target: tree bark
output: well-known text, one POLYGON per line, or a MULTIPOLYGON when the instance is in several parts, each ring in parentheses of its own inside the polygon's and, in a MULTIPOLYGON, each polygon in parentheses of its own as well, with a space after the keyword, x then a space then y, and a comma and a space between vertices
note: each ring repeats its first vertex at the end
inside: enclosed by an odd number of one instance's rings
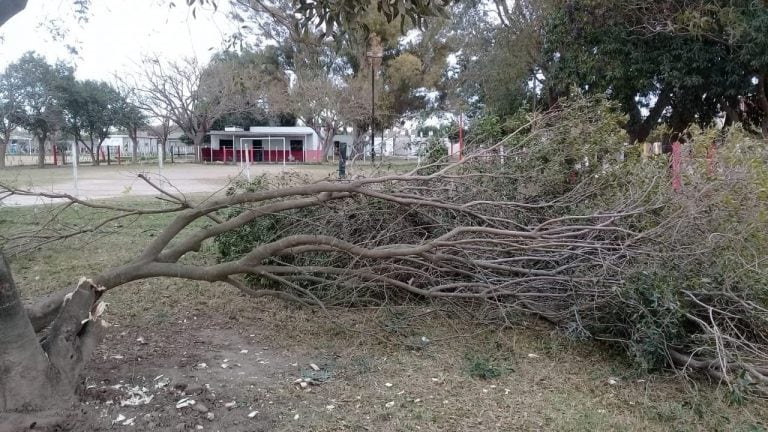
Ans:
MULTIPOLYGON (((102 291, 87 280, 81 280, 76 289, 65 296, 54 298, 58 314, 51 324, 47 337, 40 343, 35 332, 35 328, 20 300, 10 269, 4 256, 0 255, 0 369, 0 413, 42 411, 65 407, 73 400, 83 366, 102 335, 103 321, 91 315, 102 291)), ((50 313, 44 313, 40 316, 50 317, 50 313)), ((42 322, 37 323, 43 328, 42 322)))
POLYGON ((8 144, 10 140, 10 132, 4 134, 4 135, 0 141, 0 168, 5 168, 6 166, 6 162, 5 160, 7 149, 8 144))
POLYGON ((765 82, 768 77, 768 71, 763 70, 757 78, 758 80, 757 97, 760 108, 762 112, 761 125, 761 132, 764 140, 768 140, 768 95, 766 92, 766 86, 765 82))
POLYGON ((132 151, 131 160, 133 164, 137 163, 138 147, 138 129, 136 128, 129 127, 127 130, 129 138, 132 144, 132 151))
POLYGON ((93 138, 90 138, 91 145, 86 147, 88 150, 91 157, 93 166, 98 166, 100 162, 99 159, 96 146, 93 140, 93 138))
POLYGON ((102 154, 102 147, 103 143, 105 140, 105 138, 100 138, 98 143, 95 145, 96 161, 97 161, 96 165, 100 165, 102 154))
POLYGON ((205 132, 201 133, 197 131, 193 137, 193 144, 195 148, 195 162, 201 162, 199 159, 200 152, 200 148, 202 147, 205 136, 205 132))
POLYGON ((45 141, 41 140, 38 143, 38 167, 40 168, 44 168, 45 166, 45 149, 46 151, 45 141))
POLYGON ((20 301, 10 270, 4 257, 0 257, 0 364, 3 368, 0 378, 0 412, 13 411, 26 408, 35 409, 35 405, 48 403, 50 395, 39 391, 45 387, 48 380, 47 371, 47 363, 43 349, 38 342, 33 328, 20 301))
POLYGON ((37 137, 38 141, 38 168, 45 168, 45 144, 47 140, 48 136, 47 134, 43 134, 37 137))
POLYGON ((132 142, 132 153, 131 160, 133 164, 137 163, 138 145, 138 141, 137 137, 134 135, 130 137, 130 138, 132 142))
POLYGON ((638 143, 642 143, 646 140, 657 125, 660 118, 670 101, 670 93, 662 89, 658 97, 655 105, 650 109, 647 117, 643 120, 639 108, 634 101, 631 102, 634 107, 630 112, 630 120, 626 127, 630 144, 638 143))
MULTIPOLYGON (((165 140, 161 140, 160 143, 160 145, 162 153, 162 159, 163 161, 167 161, 167 147, 166 149, 167 141, 165 140)), ((172 159, 172 155, 171 154, 171 159, 172 159)), ((174 162, 172 160, 170 162, 174 162)))

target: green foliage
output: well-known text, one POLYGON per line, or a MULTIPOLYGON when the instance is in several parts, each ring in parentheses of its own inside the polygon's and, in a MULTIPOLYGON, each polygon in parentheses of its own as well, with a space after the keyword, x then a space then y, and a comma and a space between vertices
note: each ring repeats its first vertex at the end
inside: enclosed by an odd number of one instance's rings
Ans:
POLYGON ((486 115, 474 120, 466 137, 467 148, 471 150, 480 146, 493 145, 504 139, 505 131, 502 121, 498 116, 492 115, 486 115))
POLYGON ((428 175, 439 171, 443 165, 447 162, 448 154, 448 149, 443 139, 433 136, 428 141, 426 146, 420 149, 420 155, 422 158, 422 163, 426 166, 418 171, 422 175, 428 175))
POLYGON ((125 99, 113 86, 106 82, 90 80, 80 81, 73 80, 61 85, 62 104, 65 109, 65 116, 66 122, 65 131, 73 135, 78 142, 83 143, 90 152, 94 162, 98 164, 98 154, 103 142, 109 135, 112 128, 138 121, 143 121, 143 114, 136 108, 126 103, 125 99))
MULTIPOLYGON (((221 261, 225 262, 239 259, 255 247, 272 242, 292 233, 294 225, 304 220, 311 220, 314 210, 310 209, 301 209, 275 214, 267 214, 255 219, 236 230, 232 230, 215 237, 215 244, 221 261)), ((271 184, 267 176, 263 175, 249 182, 237 182, 228 188, 227 195, 243 192, 255 192, 264 191, 277 186, 271 184)), ((250 275, 247 280, 255 286, 276 288, 279 284, 271 279, 250 275)), ((231 207, 222 212, 222 216, 227 219, 233 218, 248 210, 246 207, 231 207)), ((264 262, 274 264, 280 263, 287 264, 299 263, 295 259, 289 257, 283 259, 269 258, 264 262)))
MULTIPOLYGON (((25 112, 20 95, 22 88, 22 84, 19 79, 19 76, 15 76, 6 70, 0 76, 0 115, 2 122, 0 122, 0 144, 6 145, 11 133, 18 128, 23 126, 25 119, 25 112)), ((4 152, 4 146, 0 151, 4 152)), ((4 163, 4 159, 0 163, 4 163)))
MULTIPOLYGON (((617 298, 611 304, 582 317, 588 331, 595 336, 622 341, 635 364, 643 370, 653 370, 669 365, 669 349, 692 353, 701 358, 721 358, 730 362, 752 360, 760 362, 766 360, 744 349, 749 344, 766 344, 764 336, 768 330, 768 290, 768 276, 764 271, 764 258, 768 252, 768 230, 764 221, 768 206, 765 200, 755 199, 768 184, 768 170, 763 162, 766 156, 763 144, 733 131, 722 139, 718 154, 719 166, 713 176, 707 175, 706 159, 689 161, 682 194, 663 199, 664 207, 638 215, 628 220, 626 227, 638 231, 652 229, 667 217, 672 225, 665 229, 660 243, 646 256, 638 257, 634 266, 625 270, 622 284, 616 287, 617 298)), ((749 394, 757 383, 748 372, 736 368, 730 372, 730 389, 735 402, 749 394)), ((666 160, 656 164, 632 165, 616 173, 631 176, 628 187, 641 187, 656 176, 638 176, 642 171, 664 173, 666 160)), ((694 134, 691 148, 693 156, 703 156, 701 146, 708 147, 714 134, 708 130, 694 134)), ((665 191, 651 188, 648 192, 663 197, 665 191)), ((605 193, 621 194, 622 188, 605 193)))
MULTIPOLYGON (((572 98, 558 110, 545 115, 532 114, 521 111, 508 119, 502 129, 509 131, 522 131, 517 134, 496 142, 492 141, 482 144, 483 148, 493 148, 499 160, 503 162, 505 172, 511 175, 504 180, 506 189, 511 189, 511 199, 550 199, 561 195, 572 189, 583 181, 597 175, 606 175, 610 168, 623 165, 618 156, 625 146, 625 140, 620 125, 623 118, 615 104, 601 99, 572 98)), ((499 137, 499 123, 492 117, 480 126, 491 139, 499 137)))
POLYGON ((23 127, 44 142, 49 135, 60 129, 63 125, 63 97, 61 92, 63 83, 73 80, 73 70, 62 64, 51 65, 41 56, 33 52, 27 52, 17 61, 9 65, 5 73, 9 78, 16 83, 19 103, 24 109, 19 118, 23 127))
POLYGON ((123 94, 117 93, 115 96, 113 109, 115 114, 114 122, 116 126, 126 130, 129 136, 135 136, 139 130, 149 125, 149 119, 145 112, 139 108, 136 104, 131 101, 123 94))
POLYGON ((621 105, 630 118, 626 126, 632 140, 645 140, 650 132, 661 122, 677 133, 691 125, 710 126, 721 112, 728 111, 727 124, 740 121, 748 127, 757 126, 765 115, 756 100, 760 98, 755 73, 768 67, 763 49, 768 43, 765 30, 765 7, 750 1, 729 2, 710 0, 685 5, 677 0, 665 0, 640 6, 634 1, 583 0, 574 2, 550 15, 548 19, 546 48, 549 56, 557 59, 554 79, 561 83, 571 83, 592 94, 606 94, 621 105), (752 104, 743 105, 738 102, 739 97, 753 100, 752 104))
POLYGON ((635 364, 644 371, 654 370, 665 367, 668 363, 667 344, 680 344, 683 338, 685 321, 684 314, 686 312, 680 290, 686 288, 680 284, 686 281, 676 272, 671 269, 652 273, 641 272, 629 276, 625 282, 621 296, 630 307, 623 311, 629 315, 616 316, 616 321, 621 322, 626 320, 628 334, 624 335, 627 340, 627 348, 635 364))
POLYGON ((385 17, 388 23, 399 19, 404 29, 407 19, 415 26, 424 27, 427 17, 444 15, 446 6, 451 2, 447 0, 432 1, 426 0, 381 0, 373 2, 365 0, 322 1, 318 2, 303 0, 295 0, 296 13, 303 17, 300 26, 307 31, 313 27, 325 26, 324 36, 328 37, 337 33, 342 33, 360 27, 366 32, 371 29, 364 22, 360 22, 358 18, 370 9, 375 7, 377 12, 385 17))
POLYGON ((746 0, 733 1, 707 0, 693 3, 676 0, 645 2, 627 0, 521 1, 501 3, 495 12, 479 11, 474 2, 459 2, 452 9, 460 18, 451 27, 460 39, 461 52, 448 78, 456 101, 451 103, 470 109, 473 117, 485 114, 507 118, 521 109, 545 109, 557 107, 563 99, 582 94, 608 97, 627 118, 621 123, 631 142, 648 140, 654 130, 663 124, 673 132, 680 132, 693 125, 712 126, 723 112, 727 112, 726 125, 740 123, 753 133, 759 134, 763 119, 768 118, 768 96, 764 87, 768 78, 768 10, 763 3, 746 0))
POLYGON ((473 378, 485 380, 492 380, 500 377, 511 369, 506 366, 505 362, 495 356, 480 353, 470 352, 465 355, 466 367, 466 371, 469 376, 473 378))

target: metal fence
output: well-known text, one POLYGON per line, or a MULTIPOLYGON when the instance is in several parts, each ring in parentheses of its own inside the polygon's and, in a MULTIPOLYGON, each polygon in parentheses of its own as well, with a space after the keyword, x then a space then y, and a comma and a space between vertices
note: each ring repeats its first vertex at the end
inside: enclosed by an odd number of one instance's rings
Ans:
MULTIPOLYGON (((16 147, 7 151, 5 157, 6 166, 34 166, 38 164, 38 152, 36 147, 25 146, 24 148, 16 147)), ((99 157, 101 164, 115 164, 132 163, 131 155, 119 150, 115 147, 102 147, 99 157)), ((191 162, 195 160, 194 146, 172 146, 166 153, 165 162, 191 162)), ((72 154, 69 150, 65 152, 57 151, 55 155, 49 150, 50 154, 45 154, 45 165, 60 165, 72 163, 72 154)), ((137 156, 137 163, 157 163, 158 159, 157 151, 140 152, 137 156)), ((93 160, 89 152, 81 149, 78 159, 78 164, 85 165, 93 165, 93 160)))

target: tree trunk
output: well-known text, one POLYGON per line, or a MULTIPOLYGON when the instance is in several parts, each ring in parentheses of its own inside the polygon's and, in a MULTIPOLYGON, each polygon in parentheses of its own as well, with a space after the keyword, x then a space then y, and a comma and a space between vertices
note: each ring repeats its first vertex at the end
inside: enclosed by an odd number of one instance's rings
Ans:
POLYGON ((96 157, 92 148, 86 145, 87 146, 85 146, 88 151, 90 158, 91 156, 92 163, 94 166, 98 165, 98 161, 96 157))
POLYGON ((195 150, 195 162, 201 162, 199 159, 200 149, 202 146, 205 137, 205 133, 201 133, 197 132, 193 137, 193 143, 195 150))
POLYGON ((361 158, 364 152, 366 142, 363 138, 360 128, 355 128, 353 138, 352 153, 352 160, 358 157, 359 155, 361 158))
POLYGON ((138 141, 137 136, 134 135, 130 137, 130 138, 132 142, 132 154, 131 159, 132 163, 136 164, 137 162, 138 148, 138 141))
POLYGON ((102 149, 103 141, 105 140, 101 139, 96 146, 96 151, 95 151, 97 159, 97 164, 95 165, 99 165, 101 161, 102 155, 102 149))
POLYGON ((321 153, 326 161, 332 156, 334 151, 333 140, 333 128, 325 127, 321 129, 322 134, 320 134, 321 146, 321 153))
POLYGON ((99 159, 98 150, 96 147, 95 143, 92 138, 90 139, 91 145, 89 146, 85 145, 90 154, 92 161, 93 166, 98 166, 100 163, 99 159))
POLYGON ((0 141, 0 169, 4 168, 6 167, 6 163, 5 159, 6 155, 8 142, 10 141, 10 134, 5 134, 5 135, 0 141))
POLYGON ((33 328, 22 305, 11 274, 4 257, 0 261, 0 364, 3 370, 0 376, 0 412, 13 411, 26 408, 33 409, 50 401, 51 393, 47 384, 51 377, 47 376, 48 366, 44 351, 38 342, 33 328))
POLYGON ((9 267, 4 256, 0 255, 0 372, 0 413, 43 411, 67 406, 73 399, 83 366, 101 337, 104 325, 94 308, 102 291, 85 279, 81 280, 76 289, 66 296, 58 314, 51 324, 46 337, 40 344, 27 311, 21 302, 9 267))
POLYGON ((764 140, 768 141, 768 95, 765 82, 768 77, 768 71, 761 71, 758 77, 757 94, 758 103, 762 112, 761 125, 761 132, 764 140))
POLYGON ((45 144, 47 140, 47 137, 41 137, 38 141, 38 167, 40 168, 44 168, 45 166, 45 152, 46 148, 45 144))
POLYGON ((639 143, 644 143, 651 133, 656 127, 661 116, 668 105, 670 100, 670 94, 662 88, 659 94, 655 105, 649 110, 649 114, 643 119, 639 108, 633 100, 631 103, 633 107, 630 112, 630 119, 626 127, 630 144, 639 143))

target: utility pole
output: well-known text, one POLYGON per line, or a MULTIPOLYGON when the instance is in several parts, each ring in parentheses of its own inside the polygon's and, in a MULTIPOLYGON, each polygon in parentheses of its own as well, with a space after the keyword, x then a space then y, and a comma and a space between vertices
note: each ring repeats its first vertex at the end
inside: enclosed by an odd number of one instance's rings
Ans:
POLYGON ((380 43, 380 39, 374 32, 369 39, 369 50, 366 54, 366 56, 369 60, 371 65, 371 120, 370 124, 371 132, 371 163, 374 164, 375 160, 375 127, 374 129, 375 121, 375 73, 376 61, 383 58, 383 50, 380 43))
POLYGON ((374 145, 375 131, 374 125, 375 119, 375 68, 373 58, 375 57, 371 54, 371 127, 371 164, 373 165, 375 162, 375 143, 374 145))

